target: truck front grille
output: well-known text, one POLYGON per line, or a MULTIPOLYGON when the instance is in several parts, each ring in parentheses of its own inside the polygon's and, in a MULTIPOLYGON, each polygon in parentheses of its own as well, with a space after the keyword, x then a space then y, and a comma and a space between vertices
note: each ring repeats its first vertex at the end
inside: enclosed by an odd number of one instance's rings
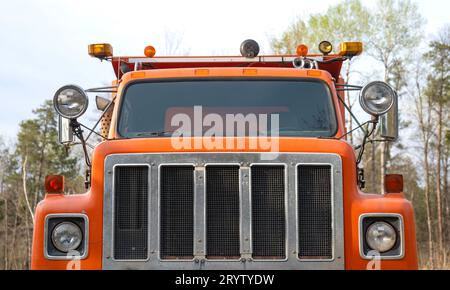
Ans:
POLYGON ((278 159, 270 162, 261 161, 257 153, 217 154, 186 153, 177 155, 138 154, 113 156, 105 161, 104 238, 105 247, 103 263, 108 269, 129 268, 162 269, 285 269, 334 268, 339 269, 343 267, 342 168, 340 156, 330 154, 306 154, 280 153, 278 159))
POLYGON ((148 177, 148 166, 119 166, 115 168, 114 193, 114 259, 119 260, 143 260, 147 259, 148 247, 148 177))
POLYGON ((327 165, 299 165, 297 168, 298 213, 299 229, 298 235, 299 251, 298 256, 302 259, 332 259, 332 235, 331 178, 331 166, 327 165))
POLYGON ((206 233, 207 239, 206 243, 207 247, 206 256, 211 259, 224 258, 238 259, 240 256, 240 230, 239 226, 240 216, 240 205, 239 195, 240 191, 239 170, 239 166, 206 166, 206 221, 207 229, 206 233))
POLYGON ((251 187, 252 229, 253 257, 256 259, 260 258, 265 259, 284 259, 286 254, 285 243, 286 243, 285 236, 285 221, 286 217, 285 212, 285 183, 284 166, 272 166, 259 165, 251 167, 251 187))
POLYGON ((160 251, 162 259, 191 259, 193 256, 193 233, 194 229, 193 222, 194 212, 193 214, 194 198, 194 166, 162 166, 160 170, 160 197, 161 201, 160 206, 160 251))

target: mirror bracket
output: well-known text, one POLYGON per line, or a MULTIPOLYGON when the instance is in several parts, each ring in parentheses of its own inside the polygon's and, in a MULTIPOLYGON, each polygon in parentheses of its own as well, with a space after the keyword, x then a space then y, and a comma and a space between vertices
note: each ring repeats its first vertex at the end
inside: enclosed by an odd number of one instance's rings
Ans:
POLYGON ((64 145, 71 145, 74 141, 74 134, 73 129, 71 125, 71 120, 63 117, 59 114, 58 123, 58 137, 59 143, 63 144, 64 145))
POLYGON ((380 137, 389 142, 394 142, 398 140, 399 125, 398 106, 398 96, 396 92, 395 94, 394 101, 392 106, 389 111, 384 114, 385 115, 380 116, 380 137))

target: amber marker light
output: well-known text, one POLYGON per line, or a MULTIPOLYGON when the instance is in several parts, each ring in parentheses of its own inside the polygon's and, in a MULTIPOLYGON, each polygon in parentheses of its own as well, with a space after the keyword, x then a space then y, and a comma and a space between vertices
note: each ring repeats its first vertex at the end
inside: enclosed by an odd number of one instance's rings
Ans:
POLYGON ((253 76, 258 74, 258 70, 256 69, 243 69, 243 75, 248 76, 253 76))
POLYGON ((296 53, 298 56, 302 56, 304 57, 308 55, 308 47, 306 45, 302 44, 301 44, 297 46, 296 53))
POLYGON ((344 42, 340 44, 340 50, 339 55, 344 56, 351 57, 359 55, 363 52, 363 43, 361 42, 344 42))
POLYGON ((106 43, 103 43, 99 44, 90 44, 88 47, 88 53, 90 56, 102 59, 110 57, 114 56, 113 55, 113 49, 111 45, 106 43))
POLYGON ((307 73, 308 76, 316 77, 320 77, 321 75, 321 71, 319 70, 308 70, 307 73))
POLYGON ((156 52, 155 48, 152 46, 146 46, 144 50, 144 54, 145 56, 150 58, 155 56, 156 52))
POLYGON ((195 71, 195 75, 200 76, 205 76, 209 75, 210 72, 209 69, 196 69, 195 71))

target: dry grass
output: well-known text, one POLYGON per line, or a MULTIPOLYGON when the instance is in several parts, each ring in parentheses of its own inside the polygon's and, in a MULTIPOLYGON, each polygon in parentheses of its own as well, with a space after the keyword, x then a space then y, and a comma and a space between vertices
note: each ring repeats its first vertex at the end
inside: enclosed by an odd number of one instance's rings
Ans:
POLYGON ((422 270, 450 270, 450 263, 446 262, 448 263, 436 264, 436 263, 432 266, 428 264, 424 265, 420 265, 419 269, 422 270))

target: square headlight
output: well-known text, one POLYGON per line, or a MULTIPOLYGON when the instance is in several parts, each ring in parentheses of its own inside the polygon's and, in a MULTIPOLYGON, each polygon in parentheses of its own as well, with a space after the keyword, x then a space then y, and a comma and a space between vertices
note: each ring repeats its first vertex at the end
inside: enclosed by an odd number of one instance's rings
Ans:
POLYGON ((83 214, 51 214, 46 216, 45 223, 44 254, 47 259, 54 260, 62 260, 83 259, 87 256, 88 250, 88 217, 83 214))
POLYGON ((401 259, 404 255, 404 244, 403 217, 399 214, 375 213, 361 215, 359 221, 359 226, 360 254, 363 259, 375 259, 378 255, 380 259, 401 259))

